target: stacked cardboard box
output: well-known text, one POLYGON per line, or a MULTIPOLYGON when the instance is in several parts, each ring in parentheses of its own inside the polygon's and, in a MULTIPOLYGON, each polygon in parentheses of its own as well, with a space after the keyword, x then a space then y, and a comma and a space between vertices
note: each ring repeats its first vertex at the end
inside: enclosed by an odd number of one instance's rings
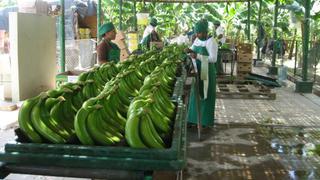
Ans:
POLYGON ((123 32, 119 31, 118 30, 116 37, 115 41, 114 39, 113 42, 113 43, 117 44, 121 51, 120 54, 120 61, 123 61, 129 57, 129 51, 125 42, 125 34, 123 32))
POLYGON ((252 52, 253 48, 252 44, 244 43, 242 43, 238 45, 237 50, 237 78, 242 79, 244 79, 245 76, 252 71, 252 62, 253 56, 252 52))

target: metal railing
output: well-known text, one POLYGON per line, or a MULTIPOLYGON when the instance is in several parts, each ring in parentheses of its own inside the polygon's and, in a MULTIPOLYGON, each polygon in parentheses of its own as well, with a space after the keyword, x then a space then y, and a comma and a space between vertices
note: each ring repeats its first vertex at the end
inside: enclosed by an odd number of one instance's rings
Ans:
MULTIPOLYGON (((278 54, 277 57, 276 62, 276 66, 281 66, 283 65, 288 67, 288 69, 289 75, 293 76, 294 79, 298 79, 302 78, 302 60, 303 62, 302 42, 301 40, 297 40, 292 43, 293 40, 286 40, 287 47, 286 48, 283 56, 282 56, 278 54), (294 47, 291 46, 293 45, 294 47)), ((320 42, 310 42, 308 68, 308 80, 320 85, 320 42)), ((262 53, 262 58, 266 64, 270 64, 272 59, 272 51, 267 51, 266 53, 262 53)))

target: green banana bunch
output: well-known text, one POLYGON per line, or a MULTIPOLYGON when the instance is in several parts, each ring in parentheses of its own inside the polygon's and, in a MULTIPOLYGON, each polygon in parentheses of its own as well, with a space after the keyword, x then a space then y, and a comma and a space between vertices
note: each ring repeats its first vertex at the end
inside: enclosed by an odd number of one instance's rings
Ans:
POLYGON ((87 120, 87 128, 90 136, 94 141, 96 143, 100 145, 110 145, 120 141, 120 138, 117 137, 112 135, 110 132, 103 130, 101 123, 102 120, 100 114, 99 116, 98 110, 103 106, 95 105, 93 111, 89 113, 87 120))
POLYGON ((148 114, 145 114, 141 116, 140 129, 141 129, 140 133, 143 141, 149 148, 160 148, 160 149, 165 147, 165 145, 162 139, 161 138, 153 125, 152 121, 148 114))
POLYGON ((41 134, 44 138, 53 143, 59 144, 63 144, 67 142, 67 139, 65 139, 68 135, 66 131, 58 124, 53 120, 50 117, 50 115, 45 106, 45 101, 46 97, 41 97, 37 104, 34 106, 31 112, 31 119, 33 126, 39 134, 41 134))
POLYGON ((87 80, 85 83, 85 84, 82 90, 82 93, 85 98, 85 99, 89 99, 89 98, 97 96, 101 91, 101 90, 96 84, 94 80, 87 80))
POLYGON ((74 131, 73 118, 72 120, 68 119, 67 115, 65 113, 65 109, 64 111, 65 104, 64 106, 66 100, 62 99, 58 101, 58 103, 53 106, 50 112, 50 117, 56 122, 63 127, 64 130, 67 131, 70 139, 73 134, 74 136, 74 131))
POLYGON ((33 126, 31 119, 31 114, 33 107, 37 104, 40 99, 40 98, 38 95, 37 97, 31 98, 26 100, 22 105, 19 111, 18 118, 18 120, 19 126, 23 133, 28 137, 31 142, 37 143, 41 143, 43 140, 39 133, 37 132, 33 126))
POLYGON ((76 134, 81 143, 85 145, 94 145, 94 141, 89 134, 87 127, 88 116, 92 110, 93 109, 87 109, 83 107, 77 112, 75 119, 74 124, 76 134))
POLYGON ((108 96, 106 99, 102 100, 103 108, 106 114, 106 115, 110 122, 114 122, 114 126, 118 127, 122 130, 126 123, 126 119, 123 117, 119 111, 120 107, 120 105, 119 100, 120 101, 117 96, 112 93, 113 94, 108 95, 108 96))
POLYGON ((149 107, 149 102, 142 104, 141 103, 140 99, 136 101, 135 101, 131 107, 129 107, 134 109, 132 109, 125 128, 126 140, 130 146, 130 147, 139 148, 163 148, 166 146, 165 145, 154 125, 153 118, 150 118, 149 107))
POLYGON ((126 140, 130 147, 137 148, 147 148, 147 147, 142 140, 140 136, 140 124, 141 118, 143 115, 143 111, 141 111, 127 119, 127 122, 125 128, 125 136, 126 140))

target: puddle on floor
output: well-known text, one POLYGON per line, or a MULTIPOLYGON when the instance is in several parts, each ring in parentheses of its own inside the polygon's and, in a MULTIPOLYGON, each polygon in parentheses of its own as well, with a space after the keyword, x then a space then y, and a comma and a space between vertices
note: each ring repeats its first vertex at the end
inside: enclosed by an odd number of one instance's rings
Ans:
POLYGON ((250 179, 312 179, 320 179, 320 173, 316 170, 320 168, 320 157, 314 152, 315 144, 320 144, 320 128, 284 127, 265 126, 256 124, 217 124, 214 128, 204 130, 202 134, 203 139, 200 143, 197 139, 197 132, 196 128, 188 129, 188 164, 185 173, 186 179, 229 179, 233 180, 250 179))

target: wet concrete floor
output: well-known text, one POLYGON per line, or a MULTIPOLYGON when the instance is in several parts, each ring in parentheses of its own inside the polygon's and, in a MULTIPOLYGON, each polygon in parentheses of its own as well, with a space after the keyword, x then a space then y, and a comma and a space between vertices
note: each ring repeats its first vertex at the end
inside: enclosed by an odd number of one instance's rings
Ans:
POLYGON ((254 123, 242 124, 216 124, 214 128, 210 129, 205 129, 202 134, 202 140, 200 143, 197 137, 197 128, 188 128, 188 162, 187 167, 184 173, 184 179, 190 179, 205 180, 209 179, 228 180, 236 180, 259 179, 257 180, 290 179, 296 180, 305 179, 320 179, 319 162, 319 157, 310 149, 314 149, 314 145, 319 143, 320 128, 307 128, 269 125, 271 126, 259 125, 254 123))

